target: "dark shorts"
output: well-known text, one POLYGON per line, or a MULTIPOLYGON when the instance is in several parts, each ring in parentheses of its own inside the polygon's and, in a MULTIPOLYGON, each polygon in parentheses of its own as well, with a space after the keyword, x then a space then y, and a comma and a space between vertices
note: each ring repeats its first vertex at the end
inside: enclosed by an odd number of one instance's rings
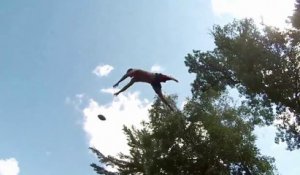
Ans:
POLYGON ((153 83, 151 83, 152 87, 156 93, 160 93, 161 91, 162 86, 161 85, 160 80, 162 76, 163 75, 159 73, 155 73, 155 77, 153 83))

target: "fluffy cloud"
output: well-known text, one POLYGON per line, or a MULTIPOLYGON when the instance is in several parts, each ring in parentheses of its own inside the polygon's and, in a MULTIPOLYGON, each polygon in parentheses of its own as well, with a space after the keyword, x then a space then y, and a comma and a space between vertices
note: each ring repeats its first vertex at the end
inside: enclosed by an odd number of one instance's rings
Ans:
POLYGON ((93 71, 94 74, 100 77, 107 76, 114 68, 110 65, 100 65, 96 67, 93 71))
POLYGON ((150 72, 162 72, 165 70, 159 65, 156 64, 152 66, 150 70, 152 71, 150 72))
POLYGON ((7 159, 0 159, 0 175, 18 175, 20 171, 18 164, 18 161, 14 158, 11 158, 7 159))
MULTIPOLYGON (((136 93, 123 93, 118 96, 114 98, 112 102, 108 104, 100 104, 91 98, 89 103, 83 111, 84 117, 83 127, 88 136, 89 145, 96 148, 106 155, 117 155, 119 152, 128 153, 128 148, 126 138, 123 131, 123 125, 129 126, 133 125, 138 128, 139 128, 141 120, 148 120, 148 110, 152 104, 146 99, 142 100, 139 97, 139 93, 135 92, 136 93), (96 117, 100 114, 105 116, 107 120, 101 121, 96 117)), ((107 93, 112 93, 113 89, 103 89, 102 92, 107 93)))
POLYGON ((220 16, 226 14, 231 15, 236 18, 242 18, 249 17, 254 18, 257 22, 261 22, 262 19, 265 24, 281 27, 285 27, 285 21, 288 16, 292 15, 294 7, 295 0, 253 0, 249 1, 241 0, 211 0, 213 10, 216 15, 220 16))
POLYGON ((65 103, 68 105, 72 105, 76 110, 81 111, 82 105, 83 105, 83 101, 87 98, 85 94, 81 93, 82 94, 76 94, 75 97, 66 97, 65 99, 65 103))
POLYGON ((120 89, 112 88, 108 88, 106 89, 101 89, 101 92, 110 94, 114 94, 115 92, 119 90, 120 89))

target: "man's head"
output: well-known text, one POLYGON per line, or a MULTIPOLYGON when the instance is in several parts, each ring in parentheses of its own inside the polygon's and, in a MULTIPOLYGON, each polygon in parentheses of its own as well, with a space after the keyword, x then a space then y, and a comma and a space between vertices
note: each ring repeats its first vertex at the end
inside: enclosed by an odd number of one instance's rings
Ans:
POLYGON ((127 70, 127 74, 128 73, 134 69, 130 68, 127 70))

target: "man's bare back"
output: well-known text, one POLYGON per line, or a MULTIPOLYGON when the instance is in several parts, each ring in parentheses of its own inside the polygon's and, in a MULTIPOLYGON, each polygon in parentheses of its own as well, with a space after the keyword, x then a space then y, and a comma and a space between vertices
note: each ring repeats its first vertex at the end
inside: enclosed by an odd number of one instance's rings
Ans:
POLYGON ((161 82, 165 82, 169 80, 172 80, 178 82, 178 80, 174 78, 173 77, 158 73, 154 73, 146 71, 139 69, 128 69, 125 75, 121 76, 123 77, 112 87, 117 87, 119 84, 121 82, 127 78, 127 77, 131 77, 131 81, 126 85, 119 91, 114 94, 115 95, 117 96, 120 93, 124 91, 136 82, 143 82, 151 84, 152 87, 156 93, 165 104, 172 110, 174 109, 168 104, 168 103, 165 99, 162 93, 161 88, 161 82))
POLYGON ((154 73, 149 72, 139 69, 133 69, 127 73, 129 77, 133 78, 137 81, 135 82, 144 82, 149 83, 151 84, 154 80, 155 76, 154 73))

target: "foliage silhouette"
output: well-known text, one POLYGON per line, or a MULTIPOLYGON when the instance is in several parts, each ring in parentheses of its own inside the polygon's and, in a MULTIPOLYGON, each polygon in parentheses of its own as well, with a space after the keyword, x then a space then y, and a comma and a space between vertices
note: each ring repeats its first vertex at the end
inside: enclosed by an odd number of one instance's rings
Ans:
MULTIPOLYGON (((155 101, 149 112, 149 122, 143 121, 143 129, 129 128, 124 126, 124 131, 126 135, 130 149, 130 155, 125 155, 120 152, 119 157, 105 156, 98 150, 91 148, 97 155, 99 159, 100 165, 94 164, 91 165, 98 174, 105 174, 113 172, 106 172, 104 164, 114 166, 119 174, 143 174, 147 175, 158 174, 172 174, 176 175, 193 174, 249 174, 261 174, 266 173, 273 174, 276 169, 273 164, 275 159, 260 154, 258 148, 254 145, 255 137, 252 133, 253 129, 253 124, 239 116, 243 109, 229 105, 230 99, 225 95, 218 97, 215 96, 214 92, 208 91, 202 95, 200 99, 190 99, 187 103, 182 111, 172 112, 157 99, 155 101)), ((167 100, 175 106, 175 97, 173 96, 167 100)))
POLYGON ((275 141, 278 143, 281 141, 287 143, 289 150, 300 148, 300 79, 299 46, 300 36, 299 30, 291 29, 283 31, 273 27, 263 26, 263 30, 259 30, 251 19, 243 19, 245 20, 235 21, 222 27, 217 25, 213 28, 212 34, 215 40, 216 48, 212 51, 203 52, 197 51, 187 55, 185 63, 189 68, 189 72, 197 74, 194 82, 192 91, 196 97, 208 88, 215 90, 219 95, 229 87, 238 89, 239 93, 247 98, 243 103, 245 109, 248 108, 248 114, 253 116, 252 118, 253 124, 268 125, 272 124, 275 118, 282 122, 277 125, 278 131, 275 141))

